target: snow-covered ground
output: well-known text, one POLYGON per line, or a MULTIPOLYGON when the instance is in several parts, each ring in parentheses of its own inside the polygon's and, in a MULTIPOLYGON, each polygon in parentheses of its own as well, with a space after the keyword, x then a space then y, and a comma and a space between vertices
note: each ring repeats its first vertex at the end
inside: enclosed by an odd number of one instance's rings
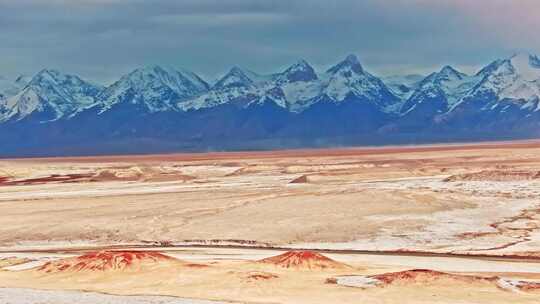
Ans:
POLYGON ((201 300, 187 299, 172 297, 156 296, 122 296, 101 294, 97 293, 74 291, 63 291, 41 290, 28 289, 8 288, 0 288, 0 304, 90 304, 166 304, 209 304, 226 303, 220 302, 201 300))
POLYGON ((508 251, 507 244, 512 244, 508 247, 518 246, 524 251, 536 248, 540 235, 534 231, 529 231, 540 223, 540 218, 520 218, 523 212, 532 211, 540 208, 540 203, 537 199, 540 195, 540 182, 536 181, 496 182, 486 181, 444 182, 442 177, 428 178, 404 178, 393 180, 367 182, 353 185, 345 185, 344 189, 361 187, 369 189, 400 190, 416 190, 420 193, 427 191, 440 193, 474 195, 474 208, 455 209, 425 214, 404 213, 397 215, 377 215, 369 216, 363 219, 379 223, 389 222, 374 237, 370 238, 346 242, 320 243, 298 243, 291 246, 295 248, 330 249, 395 250, 426 250, 434 252, 481 252, 495 249, 502 252, 508 251), (402 221, 424 223, 422 229, 412 232, 399 225, 391 224, 402 221), (478 235, 484 234, 487 236, 471 237, 463 237, 471 233, 478 235), (532 248, 526 248, 525 243, 533 244, 532 248), (523 233, 519 234, 520 227, 523 233))

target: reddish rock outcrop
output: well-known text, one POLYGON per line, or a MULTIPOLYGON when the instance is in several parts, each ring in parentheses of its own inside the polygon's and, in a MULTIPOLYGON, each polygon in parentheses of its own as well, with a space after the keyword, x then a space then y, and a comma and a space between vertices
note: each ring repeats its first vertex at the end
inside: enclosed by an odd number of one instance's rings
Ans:
POLYGON ((436 271, 428 269, 413 269, 404 271, 387 273, 370 276, 370 278, 380 281, 383 285, 415 283, 425 283, 440 280, 451 280, 463 282, 495 282, 499 277, 487 277, 464 275, 454 274, 436 271))
POLYGON ((342 269, 349 268, 348 265, 335 261, 319 253, 311 251, 289 251, 280 255, 263 259, 258 262, 273 265, 284 268, 302 269, 311 270, 336 269, 342 269))
POLYGON ((149 264, 176 260, 173 258, 154 251, 101 251, 86 254, 78 257, 49 262, 38 268, 38 271, 49 273, 68 272, 102 271, 117 270, 125 270, 136 266, 140 266, 144 264, 149 264))
POLYGON ((303 175, 291 181, 290 184, 299 184, 308 183, 309 181, 308 177, 307 175, 303 175))

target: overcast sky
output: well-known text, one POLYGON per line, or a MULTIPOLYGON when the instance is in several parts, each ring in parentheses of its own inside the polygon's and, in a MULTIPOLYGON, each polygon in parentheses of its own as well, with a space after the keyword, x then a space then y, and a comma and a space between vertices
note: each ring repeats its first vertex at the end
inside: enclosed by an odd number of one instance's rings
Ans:
POLYGON ((106 83, 139 66, 159 64, 189 69, 211 79, 224 73, 235 64, 261 73, 276 72, 302 57, 320 69, 326 68, 350 53, 357 54, 364 66, 374 73, 380 75, 427 72, 447 64, 453 65, 467 72, 471 72, 494 59, 508 56, 517 51, 540 53, 540 0, 286 0, 282 1, 228 0, 0 0, 0 75, 12 77, 18 73, 32 74, 45 67, 56 68, 66 72, 79 74, 85 78, 106 83))

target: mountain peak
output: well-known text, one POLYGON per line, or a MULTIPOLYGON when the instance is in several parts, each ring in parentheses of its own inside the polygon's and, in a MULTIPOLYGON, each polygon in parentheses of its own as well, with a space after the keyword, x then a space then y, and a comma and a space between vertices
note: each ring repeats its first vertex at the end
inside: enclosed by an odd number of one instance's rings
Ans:
POLYGON ((23 77, 19 77, 17 80, 24 86, 28 85, 37 88, 49 90, 54 88, 61 91, 69 87, 68 91, 72 89, 76 91, 81 90, 80 94, 87 95, 94 95, 103 88, 101 86, 85 80, 76 75, 68 74, 62 72, 56 69, 47 68, 40 71, 29 80, 23 77))
POLYGON ((300 59, 298 60, 286 69, 287 72, 287 70, 296 69, 301 69, 303 70, 312 68, 309 63, 305 60, 304 59, 300 59))
POLYGON ((138 79, 143 82, 153 81, 153 77, 157 81, 165 84, 174 89, 179 86, 179 91, 183 91, 184 86, 191 87, 196 91, 206 91, 209 87, 207 83, 204 80, 194 73, 190 71, 182 69, 178 69, 168 66, 151 65, 136 69, 124 77, 126 77, 133 80, 138 79))
POLYGON ((301 81, 306 82, 311 81, 319 79, 318 78, 314 69, 310 66, 308 62, 302 59, 292 65, 283 72, 278 75, 277 83, 282 83, 289 82, 289 83, 301 81))
POLYGON ((188 71, 179 71, 174 68, 155 65, 151 65, 136 69, 123 77, 100 93, 99 98, 103 106, 100 112, 104 112, 112 108, 116 105, 124 105, 129 104, 142 105, 148 112, 161 112, 175 109, 176 103, 200 95, 208 90, 208 84, 195 74, 188 71))
POLYGON ((523 80, 530 81, 535 81, 540 79, 540 59, 537 55, 521 52, 515 54, 508 58, 496 60, 485 67, 478 72, 476 75, 484 77, 492 75, 509 75, 520 76, 523 80))
POLYGON ((224 76, 215 84, 213 88, 217 89, 221 89, 237 87, 247 87, 253 85, 253 80, 248 76, 246 74, 242 69, 237 66, 235 66, 230 69, 228 73, 224 76))
POLYGON ((243 69, 238 66, 234 66, 230 69, 229 74, 244 75, 246 74, 244 72, 243 69))
POLYGON ((62 74, 58 69, 50 68, 46 68, 44 69, 43 69, 39 72, 36 74, 39 75, 47 74, 52 75, 58 75, 62 74))
POLYGON ((150 65, 142 67, 143 68, 136 69, 136 71, 145 72, 151 72, 164 71, 164 68, 162 66, 154 64, 155 65, 150 65))
POLYGON ((507 59, 508 60, 514 65, 522 65, 533 66, 533 67, 537 65, 539 60, 537 56, 526 52, 517 52, 507 59))
POLYGON ((142 75, 148 76, 149 75, 156 75, 173 74, 177 72, 173 68, 163 67, 159 65, 149 65, 133 70, 130 74, 129 72, 128 77, 139 77, 142 75))
POLYGON ((438 78, 442 78, 445 80, 460 80, 467 76, 467 75, 458 71, 454 68, 448 65, 445 65, 437 74, 438 78))
POLYGON ((459 73, 458 71, 451 66, 449 65, 445 65, 440 71, 440 73, 444 73, 446 74, 451 73, 455 73, 455 74, 459 73))
POLYGON ((352 64, 360 64, 359 61, 358 57, 354 54, 350 54, 345 58, 345 62, 346 61, 352 64))
MULTIPOLYGON (((97 95, 102 88, 84 80, 77 76, 73 75, 65 74, 55 69, 43 69, 34 76, 25 88, 10 98, 9 102, 11 106, 9 112, 2 120, 11 119, 20 120, 32 114, 40 115, 40 121, 53 121, 61 118, 70 117, 85 108, 93 104, 97 95)), ((24 84, 24 77, 18 80, 24 84)))
POLYGON ((518 60, 529 61, 527 62, 533 61, 536 59, 538 59, 536 55, 526 52, 516 52, 508 59, 513 60, 518 60))
POLYGON ((514 68, 518 74, 519 74, 525 79, 529 81, 534 81, 540 79, 540 59, 535 55, 521 52, 513 55, 509 60, 511 64, 514 68))
POLYGON ((331 68, 327 70, 327 73, 334 74, 339 72, 348 70, 359 74, 363 72, 363 69, 359 61, 357 56, 353 54, 347 56, 344 60, 339 63, 331 68))
POLYGON ((58 70, 54 69, 52 69, 46 68, 48 69, 44 69, 39 72, 33 77, 32 78, 30 82, 32 84, 37 84, 45 80, 51 80, 56 82, 63 74, 58 70))

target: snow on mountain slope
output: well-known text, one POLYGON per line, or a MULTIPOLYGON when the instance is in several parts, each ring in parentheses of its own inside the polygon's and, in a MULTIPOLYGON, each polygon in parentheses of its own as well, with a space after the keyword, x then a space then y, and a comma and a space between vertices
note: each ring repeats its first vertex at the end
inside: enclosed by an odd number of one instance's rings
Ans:
POLYGON ((493 96, 490 101, 493 102, 504 99, 510 99, 517 103, 525 104, 540 97, 540 60, 536 55, 522 54, 517 54, 507 59, 499 60, 493 62, 480 71, 477 75, 484 78, 465 96, 465 99, 471 99, 489 96, 493 96))
MULTIPOLYGON (((102 87, 83 80, 77 76, 65 74, 55 70, 45 69, 34 76, 24 89, 15 95, 6 99, 0 107, 0 121, 15 120, 20 120, 32 114, 40 115, 40 121, 53 121, 62 118, 72 116, 95 102, 95 97, 102 88, 102 87)), ((24 78, 19 78, 18 81, 24 84, 24 78)))
POLYGON ((534 81, 540 79, 540 58, 536 55, 521 53, 519 53, 511 57, 510 61, 514 67, 523 79, 529 81, 534 81))
MULTIPOLYGON (((450 66, 444 66, 439 72, 433 73, 428 76, 419 83, 417 88, 402 106, 401 113, 405 114, 411 111, 417 110, 419 106, 425 103, 432 102, 438 103, 436 112, 442 113, 455 104, 481 79, 477 76, 469 76, 456 70, 450 66)), ((435 109, 431 106, 431 110, 435 109)))
POLYGON ((535 55, 519 54, 509 58, 494 61, 472 77, 447 66, 419 81, 419 75, 395 76, 385 77, 384 81, 366 71, 355 55, 350 55, 323 73, 318 74, 308 62, 301 59, 277 74, 261 75, 235 66, 213 85, 209 85, 194 73, 156 66, 137 69, 106 88, 91 84, 74 75, 65 75, 53 70, 43 70, 29 81, 21 77, 14 82, 0 78, 0 87, 5 97, 0 97, 0 121, 21 119, 33 113, 41 113, 40 121, 55 120, 64 117, 72 117, 88 107, 96 107, 100 114, 118 105, 125 105, 128 112, 134 104, 137 109, 150 112, 199 110, 228 104, 242 108, 263 102, 271 101, 290 112, 300 113, 320 102, 332 102, 336 104, 346 101, 354 101, 371 104, 387 113, 407 113, 411 111, 421 111, 425 117, 450 111, 462 102, 472 99, 485 101, 485 108, 488 109, 501 100, 514 102, 527 109, 538 110, 540 94, 540 59, 535 55))
POLYGON ((315 99, 321 94, 323 88, 323 84, 318 81, 314 81, 306 82, 300 81, 298 82, 285 83, 281 87, 284 93, 287 104, 287 108, 292 112, 301 112, 309 107, 318 100, 315 99))
POLYGON ((421 81, 426 77, 418 74, 410 74, 408 75, 394 75, 383 77, 381 78, 390 90, 397 96, 404 100, 408 99, 417 87, 421 81))
POLYGON ((245 88, 247 87, 232 87, 222 90, 212 90, 202 95, 184 102, 178 103, 177 106, 180 110, 187 111, 192 110, 196 110, 213 107, 229 103, 244 106, 257 99, 265 91, 253 87, 245 88))
POLYGON ((247 104, 248 108, 249 106, 258 105, 262 105, 268 102, 272 102, 276 104, 278 106, 282 108, 287 108, 288 106, 286 97, 281 87, 273 87, 262 94, 262 96, 255 100, 254 100, 247 104))
POLYGON ((367 72, 363 68, 355 55, 349 55, 341 62, 327 70, 325 84, 322 92, 328 96, 336 102, 342 101, 352 95, 358 98, 372 102, 386 111, 393 111, 399 103, 399 99, 390 91, 383 81, 367 72))
POLYGON ((221 90, 225 89, 242 87, 247 88, 251 87, 255 83, 243 70, 238 67, 233 67, 230 71, 217 82, 212 88, 214 90, 221 90))
POLYGON ((280 73, 269 75, 260 75, 249 71, 234 67, 214 85, 208 93, 182 104, 178 104, 178 107, 186 111, 213 107, 218 105, 231 103, 243 107, 265 101, 271 100, 281 107, 290 109, 292 111, 300 111, 304 108, 303 103, 319 94, 321 90, 321 85, 317 82, 318 78, 313 68, 305 60, 301 60, 280 73))
POLYGON ((404 75, 394 75, 386 76, 381 78, 388 86, 389 84, 396 85, 401 85, 399 84, 405 85, 409 87, 413 87, 421 81, 426 77, 425 75, 415 74, 408 74, 404 75))
POLYGON ((289 67, 283 72, 275 75, 275 83, 279 85, 287 83, 306 82, 317 81, 318 77, 314 69, 304 60, 299 60, 298 62, 289 67))
POLYGON ((188 101, 177 103, 177 107, 182 111, 196 110, 214 107, 220 105, 230 103, 245 106, 257 99, 264 93, 264 87, 259 87, 261 83, 265 83, 264 77, 243 70, 238 67, 234 67, 214 84, 209 91, 188 101), (257 77, 256 81, 250 77, 257 77))
POLYGON ((315 102, 315 98, 321 94, 323 89, 323 84, 320 80, 319 77, 311 65, 304 60, 300 60, 281 73, 274 75, 274 85, 281 87, 285 97, 286 103, 285 107, 294 112, 301 112, 307 108, 315 102))
MULTIPOLYGON (((536 56, 519 54, 508 58, 494 61, 471 77, 448 66, 418 81, 418 77, 387 77, 383 80, 365 70, 356 56, 350 56, 320 74, 303 59, 277 73, 262 75, 235 67, 211 86, 193 73, 155 66, 135 70, 106 88, 86 82, 78 77, 44 69, 30 80, 18 79, 6 99, 0 98, 0 137, 11 146, 3 150, 28 153, 18 140, 23 134, 39 153, 48 145, 79 146, 88 142, 96 145, 96 151, 117 151, 117 144, 129 151, 142 142, 162 143, 165 150, 175 147, 182 149, 230 148, 251 141, 246 147, 294 147, 328 142, 333 145, 402 143, 409 140, 494 139, 501 135, 509 137, 537 137, 540 124, 540 59, 536 56)), ((150 147, 143 147, 141 151, 160 151, 150 147)), ((13 85, 13 81, 4 81, 4 87, 13 85)))
POLYGON ((14 80, 4 77, 0 76, 0 100, 3 99, 10 97, 17 94, 19 92, 29 83, 31 79, 25 75, 21 75, 14 80))
POLYGON ((176 110, 176 102, 182 102, 205 93, 209 87, 207 83, 195 74, 188 71, 178 71, 174 69, 157 66, 153 66, 137 69, 125 76, 101 92, 97 97, 100 103, 102 113, 119 104, 128 104, 141 105, 150 112, 158 112, 172 110, 176 110))
POLYGON ((179 103, 178 107, 185 111, 211 107, 229 103, 241 106, 245 106, 272 94, 268 92, 275 92, 275 88, 279 88, 284 93, 284 99, 280 97, 276 103, 292 112, 302 112, 315 103, 329 98, 335 102, 340 102, 352 96, 360 100, 371 102, 389 112, 399 104, 399 100, 386 86, 380 79, 363 70, 356 56, 351 55, 330 69, 321 78, 305 60, 300 60, 286 69, 282 72, 268 76, 262 76, 253 74, 236 67, 232 69, 214 85, 209 92, 185 103, 179 103))
POLYGON ((540 59, 534 55, 519 54, 514 56, 510 59, 510 63, 514 67, 514 71, 519 77, 512 83, 504 88, 500 93, 500 97, 503 98, 522 99, 527 101, 537 99, 540 95, 540 59))

